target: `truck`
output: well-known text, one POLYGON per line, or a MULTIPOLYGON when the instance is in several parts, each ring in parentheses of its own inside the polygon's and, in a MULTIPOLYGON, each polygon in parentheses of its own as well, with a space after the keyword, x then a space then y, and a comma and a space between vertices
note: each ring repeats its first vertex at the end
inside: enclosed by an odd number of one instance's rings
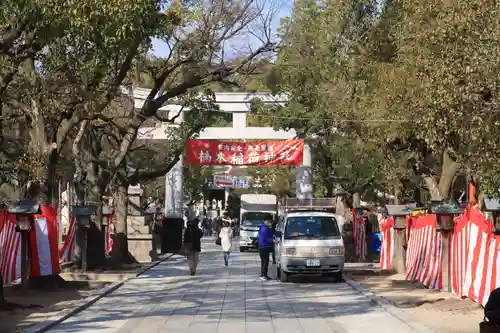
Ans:
POLYGON ((277 217, 277 198, 275 195, 267 194, 241 194, 240 221, 240 238, 239 242, 240 252, 244 252, 249 249, 256 249, 258 246, 258 233, 259 227, 266 219, 274 223, 277 217))

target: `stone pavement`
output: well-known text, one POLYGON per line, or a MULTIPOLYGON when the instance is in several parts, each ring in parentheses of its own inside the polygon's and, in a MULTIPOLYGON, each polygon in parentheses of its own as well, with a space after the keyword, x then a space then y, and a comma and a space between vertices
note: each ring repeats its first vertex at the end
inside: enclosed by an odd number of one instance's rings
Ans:
MULTIPOLYGON (((199 268, 196 276, 189 276, 185 257, 175 256, 134 279, 129 280, 120 288, 108 296, 103 298, 87 309, 56 326, 48 332, 153 333, 316 333, 378 333, 395 332, 402 333, 413 332, 408 326, 344 283, 336 283, 309 278, 285 284, 275 281, 264 282, 259 280, 259 258, 257 253, 233 253, 229 268, 223 265, 222 255, 213 238, 203 239, 199 268)), ((275 269, 272 265, 270 275, 275 277, 275 269)))

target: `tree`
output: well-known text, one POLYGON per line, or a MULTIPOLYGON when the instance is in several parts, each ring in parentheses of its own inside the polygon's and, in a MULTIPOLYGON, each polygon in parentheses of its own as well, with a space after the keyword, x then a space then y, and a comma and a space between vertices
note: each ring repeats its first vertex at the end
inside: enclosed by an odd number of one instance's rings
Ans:
MULTIPOLYGON (((31 162, 30 178, 37 187, 36 196, 43 202, 51 202, 54 192, 55 169, 66 139, 71 135, 73 128, 85 119, 91 119, 100 113, 116 95, 140 46, 147 46, 149 39, 159 24, 168 23, 172 16, 158 14, 158 5, 155 1, 144 0, 132 4, 121 1, 112 1, 104 5, 91 2, 79 2, 76 6, 65 2, 48 2, 53 8, 44 4, 30 10, 44 14, 51 13, 51 8, 58 13, 65 12, 59 17, 51 15, 52 20, 46 23, 50 31, 44 31, 50 36, 55 28, 54 37, 46 41, 43 52, 32 53, 23 60, 14 85, 10 85, 7 103, 18 111, 29 137, 27 152, 31 162)), ((26 22, 26 32, 17 39, 24 42, 30 33, 38 37, 39 31, 33 28, 38 26, 38 17, 27 15, 33 22, 26 22)))
POLYGON ((136 138, 139 129, 148 119, 155 118, 165 123, 174 123, 178 113, 174 112, 166 116, 157 113, 163 105, 187 94, 199 93, 200 98, 195 102, 207 105, 213 102, 213 98, 208 94, 203 95, 200 88, 212 82, 226 82, 234 73, 248 71, 251 67, 253 60, 266 53, 273 51, 276 44, 268 39, 254 50, 249 50, 246 55, 239 55, 237 63, 228 64, 231 57, 226 55, 224 45, 249 29, 251 24, 262 16, 262 9, 256 1, 248 0, 242 3, 230 4, 225 1, 212 1, 201 16, 199 7, 195 5, 181 8, 183 18, 178 27, 160 36, 170 46, 171 51, 167 58, 160 62, 160 66, 149 69, 155 78, 154 85, 146 101, 139 112, 135 113, 126 123, 119 147, 111 159, 105 162, 106 170, 100 177, 100 183, 107 184, 123 163, 131 146, 136 138), (194 30, 187 28, 194 26, 199 28, 194 30))
POLYGON ((184 192, 184 201, 189 204, 193 204, 201 201, 203 197, 203 191, 205 187, 205 179, 213 177, 213 167, 201 166, 189 165, 184 168, 184 180, 183 184, 184 192))
MULTIPOLYGON (((62 39, 81 38, 84 31, 96 32, 91 28, 100 21, 107 21, 100 16, 103 12, 96 8, 95 14, 91 19, 83 9, 91 9, 88 2, 73 3, 57 1, 34 2, 30 1, 3 1, 0 13, 2 24, 0 31, 0 117, 2 157, 6 157, 6 164, 11 166, 11 171, 1 178, 15 182, 24 181, 21 176, 26 173, 31 173, 30 177, 34 182, 45 183, 45 195, 43 201, 50 199, 53 186, 44 180, 40 182, 41 178, 46 178, 41 174, 47 174, 54 170, 56 152, 60 152, 61 144, 70 128, 67 114, 57 115, 43 113, 40 102, 44 101, 50 110, 61 105, 49 100, 55 86, 46 89, 52 78, 46 76, 44 59, 49 59, 52 51, 48 49, 62 39), (48 168, 40 162, 41 157, 50 163, 48 168), (54 134, 54 128, 58 131, 58 126, 62 131, 61 136, 54 134), (13 124, 13 131, 4 129, 13 124), (25 130, 29 135, 18 135, 25 130), (31 170, 34 166, 38 170, 31 170)), ((101 6, 105 13, 111 6, 101 6)))
POLYGON ((498 151, 496 144, 496 97, 493 92, 499 64, 498 45, 494 41, 498 34, 496 20, 498 9, 495 4, 485 1, 474 2, 460 1, 448 4, 436 3, 429 6, 422 1, 392 1, 387 3, 377 30, 380 38, 374 39, 367 50, 368 56, 365 65, 374 69, 377 78, 373 86, 373 92, 366 100, 365 106, 383 116, 400 121, 400 126, 394 126, 391 140, 397 149, 411 151, 413 155, 410 160, 416 172, 423 178, 433 199, 449 199, 453 182, 462 166, 479 174, 485 186, 497 187, 496 172, 491 168, 494 158, 489 158, 498 151), (389 62, 380 57, 380 51, 389 46, 393 49, 393 56, 389 62))
MULTIPOLYGON (((55 10, 66 11, 47 25, 58 28, 53 38, 47 39, 42 50, 25 58, 20 66, 16 77, 9 86, 5 103, 16 111, 27 134, 25 152, 28 177, 30 181, 29 197, 37 199, 43 204, 55 202, 57 169, 62 152, 68 149, 70 139, 88 131, 90 139, 98 142, 91 147, 89 156, 95 156, 103 148, 99 141, 102 125, 97 123, 110 103, 116 99, 138 53, 141 48, 148 48, 151 37, 160 31, 171 30, 176 21, 175 8, 159 14, 160 2, 147 0, 130 3, 117 0, 102 4, 86 1, 73 5, 66 2, 54 2, 55 10)), ((104 243, 99 238, 91 248, 100 254, 104 243)), ((89 182, 92 186, 90 193, 93 194, 107 185, 89 182)), ((97 202, 102 202, 99 194, 93 195, 97 202)), ((38 10, 44 13, 48 10, 42 5, 38 10)), ((95 172, 95 167, 87 170, 95 172)), ((27 27, 31 29, 31 25, 27 22, 27 27)), ((81 165, 77 164, 77 169, 81 169, 81 165)))
MULTIPOLYGON (((495 4, 460 1, 449 4, 440 3, 429 6, 422 1, 386 1, 380 9, 370 1, 343 1, 334 3, 307 1, 297 2, 292 18, 287 24, 286 47, 281 50, 273 78, 276 83, 276 91, 290 93, 291 99, 290 105, 269 115, 282 127, 299 128, 305 134, 320 133, 328 147, 336 147, 342 141, 344 156, 369 157, 357 169, 366 171, 374 177, 375 183, 398 192, 408 192, 408 186, 420 188, 417 177, 424 183, 432 199, 448 199, 461 169, 465 168, 480 178, 484 188, 495 190, 498 186, 496 166, 497 138, 494 85, 498 65, 495 16, 498 10, 495 4), (334 137, 340 133, 345 140, 334 137)), ((325 153, 325 159, 331 157, 332 153, 325 153)), ((348 171, 357 178, 361 175, 348 171)))
POLYGON ((378 186, 383 185, 380 165, 383 157, 377 150, 376 146, 365 140, 363 127, 356 119, 362 120, 360 112, 354 108, 357 96, 357 90, 363 88, 359 70, 352 65, 350 55, 357 52, 356 45, 362 40, 373 23, 375 12, 375 3, 368 1, 346 1, 334 2, 301 1, 296 3, 292 17, 284 23, 283 30, 284 47, 280 51, 275 66, 266 81, 271 85, 271 90, 289 96, 289 104, 285 107, 271 107, 257 106, 258 116, 269 119, 273 126, 285 129, 295 128, 301 138, 310 139, 315 159, 315 177, 320 196, 334 196, 335 185, 340 185, 353 195, 374 184, 374 180, 378 179, 378 186))
MULTIPOLYGON (((109 144, 110 149, 100 151, 93 161, 98 166, 97 173, 92 185, 94 196, 98 202, 109 183, 116 179, 123 190, 129 183, 144 182, 162 176, 170 170, 179 158, 183 150, 183 144, 186 139, 192 137, 211 122, 208 118, 217 110, 210 87, 212 83, 235 84, 231 80, 233 75, 251 73, 253 69, 253 62, 274 51, 276 44, 268 35, 263 44, 236 54, 229 54, 226 45, 246 34, 255 27, 256 22, 260 22, 265 32, 269 17, 264 14, 261 4, 253 0, 249 0, 234 4, 223 1, 213 1, 209 3, 192 3, 178 8, 183 18, 175 28, 158 33, 158 37, 165 41, 170 48, 170 54, 165 58, 147 62, 142 58, 138 59, 136 71, 145 72, 149 78, 154 78, 150 94, 139 111, 128 112, 125 118, 114 131, 115 142, 109 144), (169 161, 164 161, 161 168, 140 169, 132 177, 127 177, 124 167, 130 160, 139 128, 154 119, 165 124, 174 124, 181 115, 180 110, 165 112, 160 110, 164 105, 177 103, 180 109, 190 109, 189 113, 183 113, 185 118, 177 134, 173 133, 171 142, 176 143, 169 150, 169 161)), ((105 110, 95 116, 109 124, 116 125, 110 112, 105 110)), ((125 232, 125 221, 117 222, 119 234, 125 232)), ((135 75, 135 82, 141 82, 144 77, 135 75)), ((129 88, 128 98, 133 98, 129 88)))

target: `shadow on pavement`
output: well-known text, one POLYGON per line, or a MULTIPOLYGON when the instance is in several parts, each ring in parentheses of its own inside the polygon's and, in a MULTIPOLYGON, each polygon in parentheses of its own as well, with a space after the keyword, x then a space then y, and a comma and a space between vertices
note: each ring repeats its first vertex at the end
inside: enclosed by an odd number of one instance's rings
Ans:
MULTIPOLYGON (((308 277, 298 280, 294 283, 283 284, 278 281, 259 281, 259 263, 258 255, 251 253, 233 253, 229 267, 223 266, 222 253, 215 245, 211 246, 204 239, 204 246, 208 248, 201 254, 197 276, 189 276, 186 258, 179 256, 175 256, 138 277, 128 281, 125 285, 87 309, 55 327, 53 331, 66 332, 78 332, 109 329, 111 324, 120 328, 116 332, 130 332, 135 327, 148 324, 152 327, 160 327, 171 318, 202 321, 210 321, 229 320, 243 322, 265 322, 282 318, 335 318, 365 314, 376 309, 381 310, 377 306, 344 283, 328 283, 324 280, 308 277)), ((270 271, 275 274, 274 266, 270 266, 270 271)), ((151 327, 151 333, 156 331, 151 327)))

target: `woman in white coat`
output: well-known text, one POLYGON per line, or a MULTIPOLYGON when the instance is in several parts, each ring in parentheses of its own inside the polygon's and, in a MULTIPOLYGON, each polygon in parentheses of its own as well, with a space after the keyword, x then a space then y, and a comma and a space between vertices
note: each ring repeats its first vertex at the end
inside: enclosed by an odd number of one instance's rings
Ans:
POLYGON ((228 221, 224 221, 219 236, 221 240, 221 246, 223 251, 223 255, 225 266, 228 266, 232 245, 233 233, 233 231, 228 221))

